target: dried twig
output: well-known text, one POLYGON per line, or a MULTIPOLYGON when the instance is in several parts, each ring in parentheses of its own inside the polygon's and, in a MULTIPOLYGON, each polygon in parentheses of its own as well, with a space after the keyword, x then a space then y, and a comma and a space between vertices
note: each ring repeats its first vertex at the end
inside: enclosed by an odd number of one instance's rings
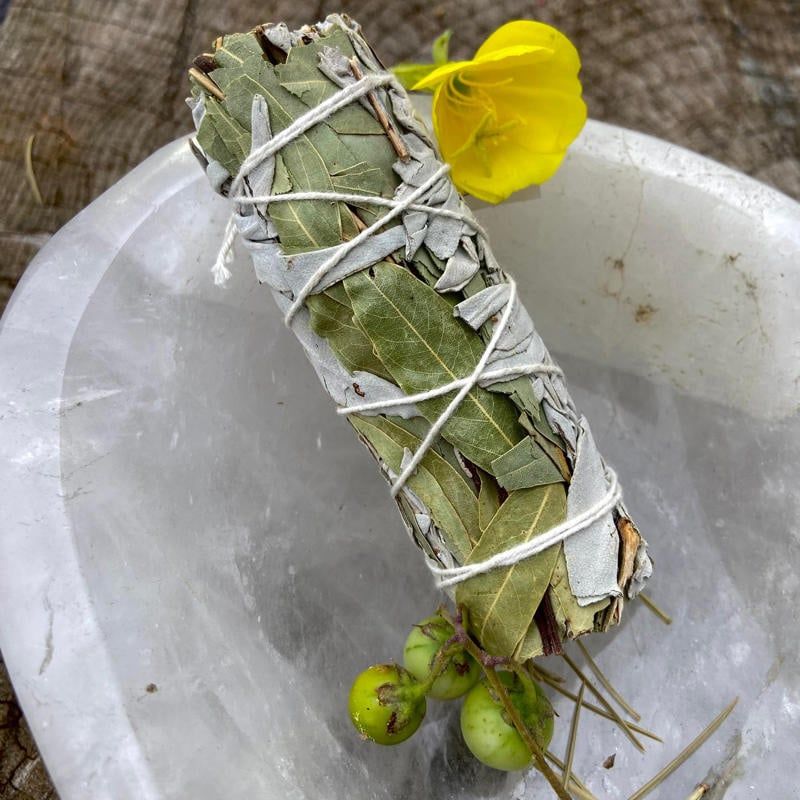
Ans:
MULTIPOLYGON (((548 685, 556 691, 574 702, 577 702, 577 695, 571 692, 544 674, 538 671, 540 668, 534 667, 530 667, 534 678, 540 680, 548 685)), ((653 732, 635 723, 629 722, 627 724, 631 730, 657 742, 663 743, 663 739, 653 732)), ((612 722, 616 722, 615 718, 603 709, 591 703, 584 700, 582 706, 588 710, 612 722)))
POLYGON ((220 87, 208 76, 196 67, 192 66, 188 71, 189 77, 197 83, 200 87, 220 101, 225 101, 225 96, 220 87))
MULTIPOLYGON (((582 781, 573 774, 570 777, 570 783, 569 790, 579 797, 583 800, 597 800, 582 781)), ((545 758, 557 767, 563 773, 566 765, 554 754, 549 750, 545 752, 545 758)))
MULTIPOLYGON (((389 119, 385 109, 374 91, 367 92, 367 98, 375 113, 378 121, 384 129, 388 138, 400 159, 405 162, 409 160, 410 154, 405 144, 389 119)), ((363 78, 363 73, 360 68, 356 59, 350 59, 350 67, 354 77, 358 80, 363 78)))
POLYGON ((37 134, 33 133, 26 139, 24 152, 25 170, 26 177, 37 204, 43 207, 44 201, 33 166, 33 148, 35 139, 37 134))

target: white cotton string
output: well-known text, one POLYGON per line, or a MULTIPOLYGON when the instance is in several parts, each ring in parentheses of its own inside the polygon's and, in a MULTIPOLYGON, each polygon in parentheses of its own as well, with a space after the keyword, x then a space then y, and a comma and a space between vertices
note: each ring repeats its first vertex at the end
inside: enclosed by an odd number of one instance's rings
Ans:
POLYGON ((215 285, 220 286, 224 285, 229 279, 232 273, 227 266, 232 260, 232 249, 237 231, 237 228, 233 216, 232 214, 227 221, 222 243, 220 247, 214 264, 211 270, 215 285))
POLYGON ((606 467, 606 475, 609 485, 606 494, 592 506, 583 512, 568 519, 531 540, 522 543, 480 562, 451 568, 441 568, 427 560, 429 568, 436 578, 437 585, 441 588, 446 588, 501 567, 510 566, 535 555, 585 529, 599 520, 613 509, 621 499, 621 492, 616 474, 612 469, 606 467))
MULTIPOLYGON (((380 411, 416 403, 442 396, 465 385, 471 379, 468 377, 455 380, 449 383, 427 391, 412 395, 337 408, 337 414, 346 415, 371 411, 380 411)), ((563 371, 557 365, 541 363, 508 367, 485 371, 480 375, 479 380, 484 381, 490 380, 495 382, 504 378, 509 379, 537 374, 563 375, 563 371)))
POLYGON ((392 81, 394 77, 388 73, 375 73, 367 75, 341 89, 331 96, 299 117, 288 126, 248 155, 242 163, 236 177, 231 185, 231 194, 238 194, 244 178, 267 158, 273 155, 312 127, 325 120, 338 110, 367 94, 376 88, 392 81))
POLYGON ((285 316, 285 322, 289 327, 294 316, 303 306, 308 296, 313 293, 319 283, 348 253, 368 238, 392 219, 398 216, 412 203, 420 197, 448 172, 450 168, 448 164, 442 164, 430 177, 406 197, 398 202, 388 213, 363 230, 356 236, 338 246, 335 251, 314 273, 307 282, 297 293, 285 316))
MULTIPOLYGON (((323 201, 353 203, 393 208, 397 206, 400 201, 394 198, 389 198, 378 195, 366 195, 355 193, 350 193, 319 191, 299 192, 250 196, 243 195, 231 198, 242 205, 261 205, 276 202, 313 201, 323 201)), ((430 215, 453 219, 463 222, 470 227, 486 241, 489 235, 470 213, 464 211, 460 211, 416 203, 404 205, 405 210, 420 211, 430 215)))

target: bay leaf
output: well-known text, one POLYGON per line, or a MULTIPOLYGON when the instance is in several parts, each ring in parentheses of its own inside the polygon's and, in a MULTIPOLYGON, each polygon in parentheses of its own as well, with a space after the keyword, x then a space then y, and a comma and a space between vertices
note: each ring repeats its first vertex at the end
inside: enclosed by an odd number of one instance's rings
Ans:
MULTIPOLYGON (((337 49, 348 58, 352 58, 355 54, 350 41, 342 30, 333 30, 321 39, 290 49, 286 63, 275 66, 275 71, 283 87, 295 95, 310 108, 317 105, 338 91, 339 87, 318 69, 319 59, 323 48, 332 47, 337 49)), ((375 117, 361 104, 357 102, 340 109, 328 118, 326 124, 339 134, 374 135, 384 136, 385 131, 375 117)))
MULTIPOLYGON (((471 628, 484 648, 494 655, 513 656, 528 630, 535 613, 548 587, 561 545, 557 544, 528 559, 469 579, 458 586, 455 599, 469 608, 471 628)), ((467 563, 478 562, 535 537, 563 521, 566 514, 566 493, 562 483, 554 483, 546 486, 512 492, 498 510, 468 558, 467 563)))
MULTIPOLYGON (((474 369, 483 351, 482 341, 464 323, 453 317, 451 303, 400 266, 382 261, 372 268, 351 276, 344 282, 356 319, 372 342, 376 353, 397 384, 409 395, 429 390, 470 374, 474 369)), ((506 397, 475 387, 468 394, 442 429, 442 435, 471 461, 491 473, 491 461, 504 453, 522 438, 523 433, 517 421, 517 410, 506 397)), ((454 393, 418 403, 421 413, 431 422, 437 419, 447 406, 454 393)))
POLYGON ((521 662, 543 655, 544 651, 544 646, 541 634, 537 624, 532 619, 528 628, 515 653, 515 658, 521 662))
POLYGON ((492 470, 500 486, 509 491, 560 482, 563 478, 560 472, 550 459, 530 437, 526 437, 501 456, 492 461, 492 470))
POLYGON ((579 605, 570 588, 568 577, 566 560, 562 546, 551 577, 551 597, 556 618, 559 624, 564 630, 565 638, 571 639, 595 629, 595 616, 609 606, 610 599, 606 598, 584 606, 579 605))
MULTIPOLYGON (((480 532, 478 525, 478 502, 464 475, 459 473, 444 459, 430 449, 425 455, 417 471, 409 478, 407 485, 429 508, 431 517, 443 533, 448 545, 459 562, 463 563, 479 538, 480 532)), ((354 415, 349 418, 354 428, 366 438, 385 463, 396 473, 400 472, 404 450, 415 451, 421 440, 383 417, 369 417, 354 415)))
POLYGON ((479 508, 479 525, 481 532, 485 531, 488 526, 500 507, 500 497, 499 490, 496 480, 489 474, 480 469, 479 473, 481 480, 480 489, 478 498, 479 508))
POLYGON ((197 136, 200 146, 217 160, 233 175, 237 173, 241 163, 249 152, 251 139, 249 131, 242 126, 222 109, 221 105, 214 97, 208 96, 205 99, 205 115, 197 136))
MULTIPOLYGON (((438 437, 431 448, 446 460, 458 473, 466 478, 469 486, 476 492, 474 485, 466 474, 453 446, 442 437, 438 437)), ((386 414, 386 418, 394 424, 408 431, 420 440, 424 439, 430 425, 427 420, 418 416, 406 419, 386 414)))
POLYGON ((336 300, 327 293, 308 296, 306 303, 310 316, 310 325, 315 333, 327 340, 340 362, 351 374, 359 370, 368 372, 391 381, 391 377, 375 354, 370 340, 354 322, 351 307, 336 300))

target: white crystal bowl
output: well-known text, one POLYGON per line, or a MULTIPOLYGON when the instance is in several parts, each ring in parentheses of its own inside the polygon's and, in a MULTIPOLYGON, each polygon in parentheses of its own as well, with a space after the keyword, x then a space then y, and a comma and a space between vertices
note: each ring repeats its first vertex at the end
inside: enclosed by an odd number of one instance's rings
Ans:
MULTIPOLYGON (((372 462, 331 406, 242 255, 225 290, 214 288, 208 273, 226 215, 225 203, 211 193, 183 140, 159 151, 67 225, 38 255, 13 297, 0 329, 0 479, 4 491, 0 542, 0 644, 18 694, 62 800, 181 798, 543 798, 538 776, 494 773, 465 757, 452 708, 432 705, 423 733, 396 749, 360 743, 346 718, 345 699, 351 676, 370 663, 399 657, 405 632, 438 601, 372 462)), ((792 767, 800 746, 798 456, 800 206, 736 172, 663 142, 591 122, 556 178, 534 199, 480 211, 501 262, 516 274, 529 310, 566 369, 574 395, 592 422, 596 437, 623 480, 628 502, 652 546, 657 571, 650 590, 676 619, 669 629, 635 604, 616 633, 589 640, 602 665, 665 742, 639 755, 610 724, 584 713, 576 769, 599 797, 623 797, 658 770, 736 694, 741 702, 726 726, 657 796, 683 798, 701 778, 719 779, 718 798, 789 797, 797 786, 792 767), (600 765, 614 751, 614 769, 600 765)), ((571 708, 561 703, 555 751, 561 754, 571 708)))

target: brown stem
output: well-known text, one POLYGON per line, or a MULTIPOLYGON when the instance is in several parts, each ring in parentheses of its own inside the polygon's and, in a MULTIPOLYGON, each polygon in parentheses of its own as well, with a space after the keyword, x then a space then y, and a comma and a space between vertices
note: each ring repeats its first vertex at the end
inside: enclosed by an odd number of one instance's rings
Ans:
POLYGON ((225 96, 220 87, 209 77, 205 73, 201 72, 198 68, 193 66, 188 71, 189 77, 203 89, 221 102, 225 100, 225 96))
POLYGON ((497 675, 495 667, 485 663, 483 657, 484 653, 469 637, 464 644, 465 649, 483 666, 486 677, 491 686, 499 698, 510 720, 531 752, 537 767, 542 773, 557 796, 562 800, 572 800, 568 792, 561 784, 560 780, 547 763, 542 749, 518 712, 505 688, 497 675))
MULTIPOLYGON (((378 121, 384 129, 392 145, 400 159, 405 162, 409 160, 410 154, 405 144, 389 119, 385 109, 377 97, 374 91, 367 92, 367 98, 375 113, 378 121)), ((358 64, 357 60, 354 58, 350 60, 350 67, 354 77, 358 80, 362 78, 363 74, 358 64)))

